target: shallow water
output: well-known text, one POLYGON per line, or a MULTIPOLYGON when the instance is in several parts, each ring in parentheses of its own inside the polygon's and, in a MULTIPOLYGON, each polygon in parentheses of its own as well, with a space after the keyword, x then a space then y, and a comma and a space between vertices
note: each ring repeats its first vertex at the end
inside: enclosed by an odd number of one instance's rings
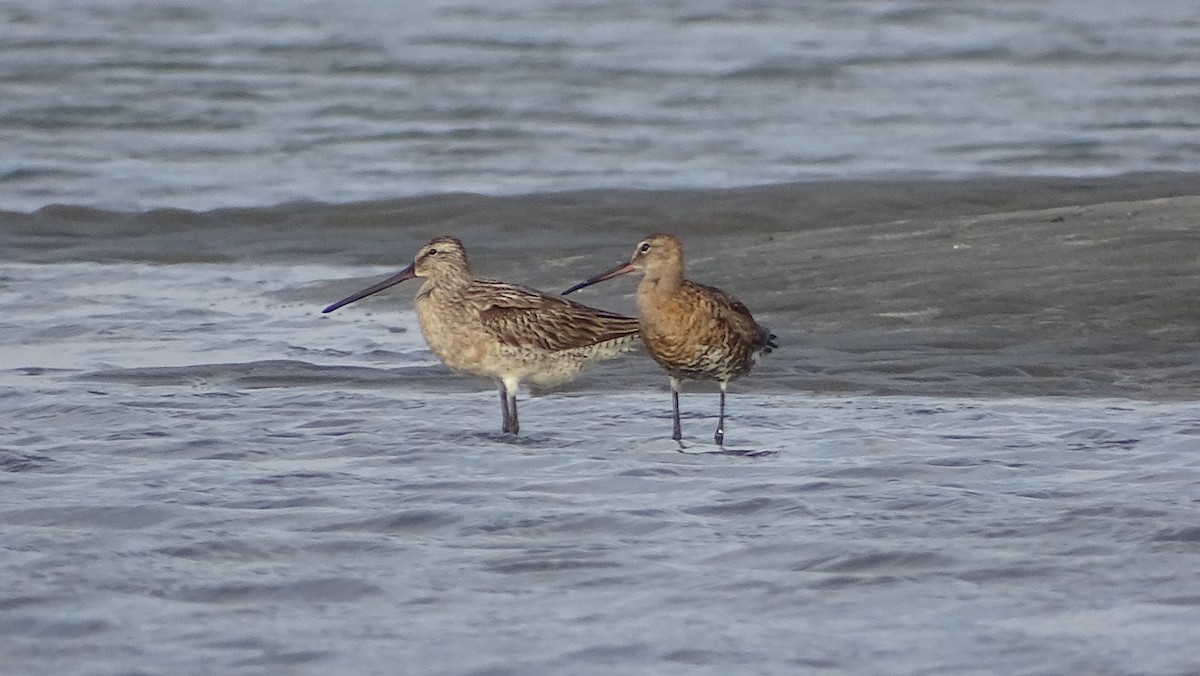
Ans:
MULTIPOLYGON (((1200 421, 1194 402, 1160 403, 1110 398, 922 397, 816 393, 793 388, 764 370, 734 384, 727 433, 730 447, 775 451, 763 459, 709 455, 716 396, 704 391, 682 397, 690 455, 673 448, 665 380, 647 358, 634 356, 594 372, 563 392, 520 398, 524 436, 514 443, 499 435, 499 410, 489 384, 449 375, 423 349, 407 299, 319 316, 322 303, 384 270, 364 267, 109 264, 6 265, 0 289, 0 521, 5 535, 0 566, 0 653, 11 673, 337 673, 522 674, 581 673, 1192 673, 1199 666, 1192 648, 1200 637, 1200 533, 1195 524, 1200 470, 1195 454, 1200 421)), ((786 364, 798 359, 795 343, 773 355, 786 364)))

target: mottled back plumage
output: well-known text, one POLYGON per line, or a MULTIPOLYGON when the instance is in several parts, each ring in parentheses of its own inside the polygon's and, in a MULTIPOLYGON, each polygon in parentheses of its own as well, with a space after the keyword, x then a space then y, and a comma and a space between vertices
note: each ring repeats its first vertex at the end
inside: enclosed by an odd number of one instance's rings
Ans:
POLYGON ((637 319, 597 309, 523 286, 473 277, 461 241, 453 237, 437 237, 419 250, 411 265, 395 275, 326 308, 326 313, 413 277, 424 279, 414 302, 421 331, 432 352, 449 367, 465 373, 493 378, 499 385, 504 409, 504 432, 518 432, 515 395, 520 383, 527 380, 546 387, 573 380, 590 361, 612 357, 632 348, 638 339, 637 319))
POLYGON ((632 335, 638 333, 637 319, 590 307, 564 299, 548 296, 524 287, 491 280, 477 279, 464 295, 476 297, 480 308, 480 320, 483 326, 505 344, 516 346, 531 345, 552 352, 586 349, 614 341, 629 342, 632 335))

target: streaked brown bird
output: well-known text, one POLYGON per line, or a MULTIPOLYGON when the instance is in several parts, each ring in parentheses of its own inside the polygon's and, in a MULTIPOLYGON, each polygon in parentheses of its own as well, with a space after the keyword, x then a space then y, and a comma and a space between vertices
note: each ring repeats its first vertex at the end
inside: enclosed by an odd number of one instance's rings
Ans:
POLYGON ((728 383, 748 373, 759 355, 769 353, 777 347, 775 334, 755 321, 747 307, 733 296, 720 289, 695 283, 684 278, 684 260, 682 242, 671 234, 656 234, 639 242, 630 260, 563 291, 564 295, 596 283, 639 270, 644 272, 636 293, 641 336, 650 355, 669 374, 673 405, 673 439, 682 444, 679 408, 680 379, 716 380, 720 387, 720 413, 713 440, 723 449, 726 387, 728 383))
POLYGON ((522 380, 549 387, 571 381, 592 361, 610 358, 632 348, 637 341, 638 323, 636 319, 594 308, 519 285, 473 277, 461 240, 445 235, 432 240, 418 251, 412 264, 396 274, 324 308, 325 314, 414 277, 424 280, 414 300, 421 331, 431 351, 448 367, 467 374, 489 377, 497 383, 501 399, 504 433, 519 434, 516 394, 522 380))

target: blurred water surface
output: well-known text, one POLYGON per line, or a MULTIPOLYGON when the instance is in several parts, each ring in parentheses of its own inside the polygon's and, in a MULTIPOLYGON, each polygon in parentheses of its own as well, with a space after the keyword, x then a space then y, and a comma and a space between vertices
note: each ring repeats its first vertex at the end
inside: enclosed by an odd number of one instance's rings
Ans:
POLYGON ((297 199, 340 202, 458 191, 504 194, 600 187, 715 187, 874 175, 1101 174, 1140 170, 1200 170, 1200 6, 1190 0, 1079 3, 1073 0, 776 2, 581 2, 556 0, 403 2, 356 0, 334 4, 293 0, 193 3, 152 0, 6 0, 0 3, 0 209, 32 210, 53 202, 114 208, 264 206, 297 199))

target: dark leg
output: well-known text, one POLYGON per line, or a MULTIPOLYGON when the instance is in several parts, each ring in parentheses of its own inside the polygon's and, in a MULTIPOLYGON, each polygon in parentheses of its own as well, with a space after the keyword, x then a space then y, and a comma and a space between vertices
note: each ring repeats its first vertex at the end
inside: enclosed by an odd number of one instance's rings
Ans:
POLYGON ((512 431, 512 420, 508 403, 508 396, 504 385, 500 383, 499 390, 500 401, 502 408, 502 414, 503 418, 502 429, 502 433, 508 433, 512 431))
POLYGON ((672 392, 673 412, 673 432, 672 436, 673 440, 679 442, 682 448, 682 439, 679 402, 679 382, 676 378, 672 377, 670 383, 672 392))
POLYGON ((715 442, 718 446, 723 448, 724 428, 725 406, 726 382, 720 382, 720 394, 719 417, 718 425, 715 431, 714 438, 715 442))
POLYGON ((514 436, 518 435, 519 429, 519 423, 517 409, 516 391, 514 390, 508 394, 508 406, 511 410, 510 419, 510 431, 514 436))

